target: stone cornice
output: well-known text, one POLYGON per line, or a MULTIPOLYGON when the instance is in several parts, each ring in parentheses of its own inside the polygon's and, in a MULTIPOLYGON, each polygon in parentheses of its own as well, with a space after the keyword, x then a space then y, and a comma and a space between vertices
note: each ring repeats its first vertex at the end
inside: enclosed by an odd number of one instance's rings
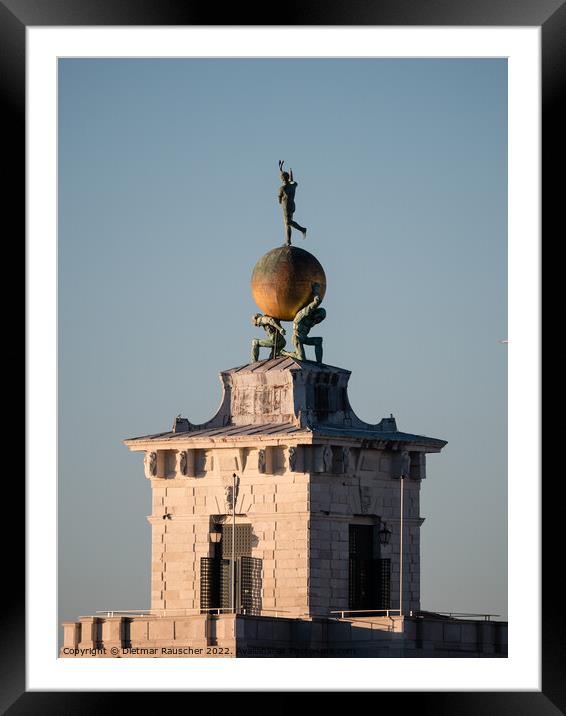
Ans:
MULTIPOLYGON (((307 445, 313 442, 313 434, 306 432, 302 434, 294 434, 288 437, 260 434, 228 437, 208 438, 191 437, 190 433, 173 441, 157 437, 137 438, 122 441, 132 451, 200 449, 245 448, 254 448, 259 444, 269 447, 307 445)), ((332 439, 326 442, 336 443, 332 439)))

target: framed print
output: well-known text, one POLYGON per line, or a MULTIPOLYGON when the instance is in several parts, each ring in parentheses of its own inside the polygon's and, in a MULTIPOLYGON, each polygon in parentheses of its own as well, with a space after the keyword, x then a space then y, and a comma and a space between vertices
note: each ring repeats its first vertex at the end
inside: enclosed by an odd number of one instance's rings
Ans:
MULTIPOLYGON (((204 690, 241 690, 378 690, 418 698, 435 713, 486 710, 551 713, 564 705, 558 678, 560 617, 553 605, 553 571, 546 568, 543 601, 539 592, 540 525, 547 542, 556 523, 539 515, 540 487, 538 313, 539 154, 538 73, 542 66, 543 129, 548 140, 562 65, 556 55, 564 13, 558 4, 518 9, 467 7, 436 17, 416 2, 370 10, 364 18, 337 8, 294 14, 290 25, 219 25, 178 7, 90 5, 41 9, 3 2, 7 91, 12 99, 14 132, 24 150, 23 106, 26 110, 26 172, 28 407, 26 509, 26 650, 23 645, 24 604, 10 606, 6 633, 14 634, 9 660, 15 670, 5 689, 9 713, 53 706, 63 697, 82 709, 101 708, 104 690, 204 690), (279 659, 275 673, 268 659, 190 659, 61 659, 61 623, 105 609, 106 622, 92 616, 93 641, 109 643, 114 616, 119 641, 148 603, 146 563, 162 542, 176 543, 186 499, 212 500, 184 491, 184 479, 214 474, 219 480, 214 510, 207 506, 206 538, 213 546, 194 561, 201 585, 190 606, 200 612, 249 588, 247 610, 288 608, 307 585, 307 610, 324 590, 349 584, 349 601, 327 602, 347 612, 366 611, 363 552, 371 523, 383 570, 387 530, 393 533, 387 610, 419 609, 418 563, 409 546, 418 541, 418 484, 424 476, 424 453, 443 450, 443 400, 449 385, 462 392, 447 470, 471 475, 457 490, 446 480, 442 499, 430 480, 421 488, 450 509, 452 554, 439 533, 427 532, 431 551, 452 555, 458 590, 431 567, 423 581, 424 594, 449 621, 468 609, 491 619, 477 595, 486 592, 506 619, 507 519, 509 536, 509 655, 493 659, 402 659, 402 653, 383 653, 380 661, 340 658, 279 659), (248 362, 270 360, 245 312, 250 273, 260 255, 285 238, 270 230, 268 178, 258 168, 271 145, 280 155, 284 207, 286 182, 298 179, 297 206, 283 212, 286 242, 321 259, 324 314, 314 343, 289 312, 285 349, 274 338, 266 348, 291 360, 349 366, 347 355, 360 351, 350 390, 368 416, 375 393, 391 408, 365 421, 348 411, 351 430, 387 430, 374 468, 366 443, 320 440, 312 449, 282 441, 263 446, 258 435, 234 446, 216 431, 234 423, 236 403, 247 426, 246 397, 233 398, 229 414, 214 413, 215 375, 221 372, 225 395, 244 396, 254 379, 225 369, 248 362), (257 494, 265 495, 291 471, 341 475, 337 485, 359 485, 349 535, 349 577, 337 568, 307 577, 285 552, 294 581, 279 591, 275 550, 282 531, 266 518, 248 534, 240 483, 227 484, 227 472, 244 475, 251 464, 257 494), (397 491, 377 506, 353 477, 362 470, 399 471, 400 520, 370 521, 397 508, 397 491), (410 416, 411 394, 422 407, 426 438, 393 415, 396 399, 410 416), (509 232, 509 334, 505 333, 506 246, 491 233, 496 224, 501 238, 509 232), (141 471, 152 485, 151 543, 144 519, 141 471), (378 241, 364 245, 364 212, 374 203, 378 241), (491 374, 474 339, 486 334, 494 338, 491 374), (505 358, 509 349, 509 450, 505 454, 505 358), (453 342, 414 313, 428 306, 453 342), (506 485, 488 480, 501 472, 508 456, 509 509, 506 485), (121 571, 128 576, 128 588, 108 590, 121 571), (423 166, 444 174, 428 186, 423 166), (520 440, 527 412, 531 429, 528 445, 520 440), (258 562, 257 540, 274 541, 258 562), (373 319, 371 328, 357 318, 361 306, 373 319), (172 492, 162 492, 160 478, 175 480, 172 492), (470 480, 474 469, 481 498, 475 500, 470 480), (367 260, 355 261, 356 235, 367 260), (379 364, 391 375, 391 400, 379 364), (189 441, 176 452, 163 440, 189 441), (106 593, 123 603, 97 603, 106 593), (216 453, 219 440, 235 454, 216 453), (393 137, 404 121, 404 142, 393 137), (534 620, 542 618, 542 646, 534 620), (416 520, 404 532, 403 515, 416 520), (209 579, 211 603, 202 600, 209 579), (473 359, 482 381, 473 381, 473 359)), ((169 546, 170 561, 152 575, 151 609, 181 609, 190 587, 176 581, 175 549, 169 546)), ((335 403, 317 388, 296 425, 313 433, 335 403)), ((253 300, 268 317, 285 310, 265 304, 266 285, 252 279, 253 300)), ((151 621, 135 627, 161 640, 151 621)), ((72 638, 85 643, 86 616, 72 638)), ((12 176, 24 176, 21 154, 12 176)), ((21 181, 13 195, 23 209, 21 181)), ((430 462, 431 479, 444 456, 430 462)))

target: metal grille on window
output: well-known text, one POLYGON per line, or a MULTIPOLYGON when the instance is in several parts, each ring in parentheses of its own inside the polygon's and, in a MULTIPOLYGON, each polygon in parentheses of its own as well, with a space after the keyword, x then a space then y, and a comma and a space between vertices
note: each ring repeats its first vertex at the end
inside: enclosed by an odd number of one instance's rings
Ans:
MULTIPOLYGON (((235 524, 235 554, 236 559, 243 556, 251 556, 252 525, 248 524, 235 524)), ((222 538, 221 542, 222 548, 222 559, 232 559, 232 537, 234 530, 233 524, 222 524, 222 538)))
POLYGON ((349 525, 349 608, 353 610, 376 609, 376 585, 373 552, 373 525, 349 525))
POLYGON ((233 524, 223 524, 222 529, 222 537, 213 557, 201 557, 201 595, 200 604, 201 612, 221 609, 225 614, 234 606, 235 610, 247 614, 261 614, 261 579, 262 559, 251 558, 252 542, 252 526, 248 524, 239 524, 235 526, 234 555, 234 578, 235 598, 232 603, 231 569, 233 524))
POLYGON ((250 615, 259 615, 261 612, 261 578, 262 560, 257 558, 242 556, 240 565, 241 583, 241 601, 242 613, 250 615))
POLYGON ((376 559, 375 571, 377 582, 376 588, 377 600, 376 609, 381 609, 385 610, 390 609, 391 574, 391 559, 376 559))
POLYGON ((218 608, 218 591, 219 585, 218 560, 212 557, 202 557, 200 561, 200 607, 201 611, 207 611, 211 609, 218 608))
POLYGON ((231 609, 231 601, 230 597, 231 593, 230 586, 230 561, 227 559, 221 559, 219 562, 219 578, 220 582, 219 595, 219 606, 224 611, 231 609))

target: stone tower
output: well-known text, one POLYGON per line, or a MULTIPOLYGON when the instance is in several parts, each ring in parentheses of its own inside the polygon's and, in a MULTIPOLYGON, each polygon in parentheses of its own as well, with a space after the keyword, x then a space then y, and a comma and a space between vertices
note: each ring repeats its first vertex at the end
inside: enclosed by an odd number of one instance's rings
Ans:
POLYGON ((426 453, 441 451, 446 441, 398 431, 394 416, 369 425, 355 416, 348 399, 349 370, 280 356, 221 372, 223 395, 220 411, 209 421, 198 426, 178 417, 171 431, 125 440, 130 450, 143 452, 146 477, 151 481, 153 510, 148 519, 152 528, 151 603, 152 610, 181 610, 195 614, 218 609, 251 615, 316 616, 343 610, 359 613, 399 608, 401 583, 403 613, 420 609, 420 485, 426 474, 426 453), (403 576, 400 572, 401 491, 403 495, 403 576))

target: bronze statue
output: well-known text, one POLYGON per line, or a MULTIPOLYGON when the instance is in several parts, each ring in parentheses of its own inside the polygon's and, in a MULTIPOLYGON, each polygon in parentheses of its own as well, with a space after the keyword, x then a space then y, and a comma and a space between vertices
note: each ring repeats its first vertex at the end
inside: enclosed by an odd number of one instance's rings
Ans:
POLYGON ((292 169, 287 172, 283 170, 284 161, 279 160, 279 167, 281 179, 283 183, 279 190, 278 197, 279 204, 282 204, 283 210, 287 245, 291 245, 291 239, 292 227, 302 232, 304 238, 306 238, 307 229, 301 226, 293 220, 293 215, 295 211, 295 204, 294 200, 297 183, 293 177, 292 169))
POLYGON ((260 347, 267 347, 272 349, 271 359, 279 355, 286 342, 284 337, 285 331, 282 327, 279 320, 268 316, 258 313, 251 317, 253 325, 263 327, 267 335, 267 339, 252 339, 251 362, 257 362, 259 359, 259 351, 260 347))
POLYGON ((281 350, 280 354, 302 360, 306 360, 304 345, 312 345, 315 347, 315 354, 316 362, 321 363, 323 354, 322 337, 308 337, 311 328, 324 320, 326 316, 326 312, 324 308, 320 308, 321 298, 319 292, 320 284, 312 283, 312 292, 314 296, 313 301, 297 313, 293 322, 293 336, 292 340, 295 351, 294 353, 281 350))

